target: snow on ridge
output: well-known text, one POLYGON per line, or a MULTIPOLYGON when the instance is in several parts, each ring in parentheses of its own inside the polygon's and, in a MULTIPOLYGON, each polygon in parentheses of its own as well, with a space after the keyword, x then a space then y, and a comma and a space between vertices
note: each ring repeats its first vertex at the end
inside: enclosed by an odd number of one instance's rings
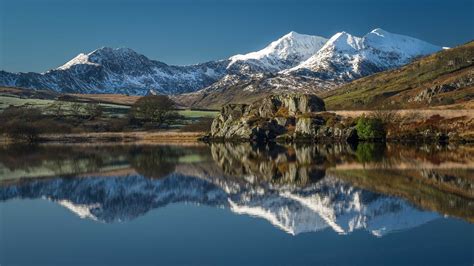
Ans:
POLYGON ((316 52, 326 43, 327 39, 323 37, 311 35, 302 34, 292 31, 291 32, 272 42, 267 46, 261 50, 244 54, 238 54, 229 58, 230 62, 228 66, 229 67, 239 61, 257 60, 264 60, 267 65, 272 65, 272 62, 267 61, 290 60, 294 60, 301 61, 306 59, 316 52))
POLYGON ((99 64, 97 64, 89 61, 89 57, 90 53, 88 54, 80 53, 75 57, 61 66, 56 69, 59 70, 66 70, 71 68, 72 66, 80 64, 97 65, 99 64))
POLYGON ((326 72, 331 71, 333 65, 338 65, 339 70, 343 69, 342 73, 335 73, 335 75, 340 74, 351 77, 352 76, 362 75, 364 70, 360 68, 364 63, 374 65, 381 69, 387 69, 403 65, 410 62, 413 58, 430 54, 438 51, 443 48, 415 38, 388 32, 380 28, 376 28, 362 37, 357 37, 345 32, 340 32, 333 35, 319 51, 309 58, 298 65, 282 72, 291 73, 303 69, 307 69, 311 71, 319 71, 326 72))

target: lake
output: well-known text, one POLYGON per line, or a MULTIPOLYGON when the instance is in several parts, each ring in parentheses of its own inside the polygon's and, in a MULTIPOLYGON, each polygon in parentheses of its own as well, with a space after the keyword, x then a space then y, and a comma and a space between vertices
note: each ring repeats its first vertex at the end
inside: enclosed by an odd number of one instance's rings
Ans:
POLYGON ((9 146, 0 149, 0 265, 312 265, 474 265, 474 150, 472 146, 404 145, 360 143, 356 145, 281 145, 253 146, 249 144, 220 143, 209 145, 196 143, 185 145, 156 145, 144 146, 122 145, 65 145, 9 146))

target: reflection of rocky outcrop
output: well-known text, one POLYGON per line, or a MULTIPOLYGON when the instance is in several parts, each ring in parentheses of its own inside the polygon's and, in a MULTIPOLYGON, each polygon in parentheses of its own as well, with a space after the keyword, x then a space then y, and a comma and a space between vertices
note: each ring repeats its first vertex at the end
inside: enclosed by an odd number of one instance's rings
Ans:
POLYGON ((439 216, 429 212, 422 212, 419 208, 473 221, 473 195, 474 181, 472 149, 461 146, 408 147, 391 145, 360 144, 356 148, 341 144, 325 145, 276 145, 254 146, 247 144, 214 143, 209 147, 148 146, 144 147, 104 147, 98 150, 94 147, 44 148, 23 153, 0 152, 0 171, 7 169, 16 177, 29 172, 30 179, 2 178, 0 185, 0 201, 15 198, 49 198, 72 210, 80 216, 107 222, 130 220, 151 210, 174 202, 194 202, 200 204, 225 207, 236 213, 262 217, 281 229, 293 234, 330 228, 343 234, 358 229, 366 229, 377 235, 417 225, 439 216), (73 161, 95 167, 81 167, 60 172, 50 171, 48 180, 40 167, 55 165, 61 169, 69 168, 73 161), (117 166, 135 170, 118 173, 109 171, 117 166), (92 163, 86 163, 89 157, 92 163))
POLYGON ((380 236, 395 230, 407 229, 437 218, 436 214, 423 212, 413 207, 402 200, 354 188, 348 184, 331 177, 327 177, 306 187, 275 187, 270 183, 253 184, 245 182, 236 183, 230 179, 221 178, 221 183, 217 185, 205 179, 173 174, 163 179, 151 179, 136 175, 123 177, 61 178, 27 182, 0 187, 0 201, 16 198, 48 198, 64 206, 83 218, 88 218, 105 222, 124 221, 133 219, 149 211, 172 203, 187 202, 229 208, 232 212, 264 218, 279 228, 291 234, 316 231, 329 228, 343 234, 360 229, 366 229, 375 235, 380 236))
POLYGON ((259 147, 248 144, 241 144, 237 145, 229 143, 212 143, 211 148, 212 156, 218 165, 222 168, 224 173, 230 176, 237 176, 255 179, 257 181, 285 184, 293 184, 304 185, 315 182, 321 179, 325 176, 325 168, 322 164, 325 158, 321 156, 315 146, 286 147, 275 145, 259 147))

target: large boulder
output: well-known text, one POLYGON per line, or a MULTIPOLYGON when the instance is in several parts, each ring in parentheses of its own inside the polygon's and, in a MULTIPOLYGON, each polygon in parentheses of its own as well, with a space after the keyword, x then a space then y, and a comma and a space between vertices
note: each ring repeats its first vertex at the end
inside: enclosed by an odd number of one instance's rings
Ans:
MULTIPOLYGON (((316 112, 325 111, 324 101, 314 95, 302 94, 283 94, 281 95, 273 95, 259 100, 249 105, 243 104, 230 104, 226 105, 222 108, 220 113, 214 120, 211 126, 211 131, 209 136, 211 139, 232 140, 246 140, 267 142, 273 140, 278 136, 286 133, 289 127, 294 127, 298 116, 304 116, 316 112)), ((307 129, 308 134, 314 134, 315 130, 307 129)))
POLYGON ((315 112, 326 111, 324 101, 315 95, 305 94, 282 94, 280 95, 273 95, 262 99, 255 102, 251 104, 249 109, 250 113, 263 117, 268 118, 281 115, 295 116, 295 115, 315 112))

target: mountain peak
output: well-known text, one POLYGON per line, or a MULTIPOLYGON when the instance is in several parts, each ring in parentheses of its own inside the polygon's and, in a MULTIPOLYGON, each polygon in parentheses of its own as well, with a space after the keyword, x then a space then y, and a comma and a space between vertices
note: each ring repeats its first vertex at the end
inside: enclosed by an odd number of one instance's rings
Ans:
POLYGON ((240 54, 230 57, 231 62, 229 66, 239 61, 242 62, 252 61, 254 62, 258 60, 268 69, 280 71, 284 67, 295 65, 308 58, 319 50, 327 40, 323 37, 311 35, 302 34, 292 31, 272 42, 261 50, 245 54, 240 54))
POLYGON ((314 55, 305 61, 293 68, 285 72, 302 73, 301 69, 309 70, 304 73, 312 73, 312 75, 323 75, 327 76, 331 75, 336 79, 345 81, 371 74, 378 71, 385 70, 406 64, 418 56, 426 55, 440 50, 442 48, 414 38, 402 35, 391 33, 379 28, 376 28, 362 37, 353 36, 345 31, 334 34, 321 49, 314 55))
POLYGON ((290 32, 280 38, 279 40, 287 38, 295 38, 304 37, 302 38, 307 37, 313 37, 312 35, 302 34, 299 33, 295 31, 290 31, 290 32))
POLYGON ((357 50, 361 48, 361 38, 359 37, 354 36, 344 31, 337 33, 330 38, 323 49, 329 47, 333 47, 341 51, 346 51, 357 50))
POLYGON ((102 62, 118 61, 122 61, 127 60, 129 61, 137 58, 144 57, 136 52, 132 49, 123 47, 117 48, 108 47, 104 46, 94 50, 86 54, 85 53, 81 53, 63 65, 57 68, 59 70, 65 70, 70 68, 76 65, 93 65, 97 66, 102 64, 102 62))
POLYGON ((66 70, 70 68, 75 65, 86 65, 84 64, 91 65, 97 65, 96 63, 90 62, 89 57, 91 53, 87 54, 81 53, 75 57, 61 66, 56 69, 59 70, 66 70))

